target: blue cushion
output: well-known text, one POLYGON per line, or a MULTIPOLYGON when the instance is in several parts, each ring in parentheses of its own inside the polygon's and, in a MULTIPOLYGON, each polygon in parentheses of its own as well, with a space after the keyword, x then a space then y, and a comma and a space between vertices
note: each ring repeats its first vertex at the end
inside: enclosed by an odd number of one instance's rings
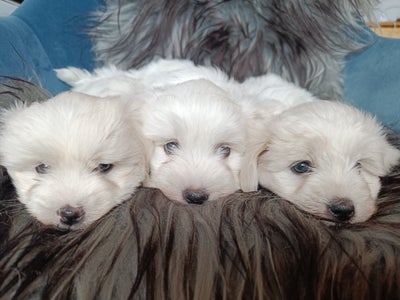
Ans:
POLYGON ((82 32, 91 24, 87 24, 88 15, 102 4, 103 0, 87 0, 83 1, 61 0, 25 0, 23 4, 9 17, 0 18, 0 75, 13 76, 28 79, 40 84, 54 95, 69 88, 69 87, 57 79, 53 69, 64 67, 71 65, 92 70, 94 65, 90 41, 82 32))
MULTIPOLYGON (((25 0, 23 4, 9 17, 0 18, 0 75, 14 76, 32 80, 40 84, 54 95, 69 88, 57 79, 53 69, 69 66, 74 66, 92 70, 94 65, 90 42, 83 32, 89 25, 87 16, 102 5, 104 0, 25 0)), ((400 40, 383 38, 373 35, 373 43, 371 47, 349 56, 343 71, 345 99, 357 107, 374 114, 386 125, 400 131, 400 40)))
POLYGON ((361 51, 348 56, 343 73, 344 79, 345 99, 353 105, 366 111, 375 114, 380 121, 390 128, 400 131, 400 39, 392 39, 375 36, 372 46, 361 51))

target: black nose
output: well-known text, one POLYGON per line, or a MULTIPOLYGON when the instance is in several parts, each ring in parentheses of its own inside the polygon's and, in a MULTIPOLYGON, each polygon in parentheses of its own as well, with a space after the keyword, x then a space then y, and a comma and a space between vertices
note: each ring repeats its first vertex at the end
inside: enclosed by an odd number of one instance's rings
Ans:
POLYGON ((183 191, 183 198, 190 204, 202 204, 207 200, 208 200, 209 195, 203 190, 190 190, 188 189, 183 191))
POLYGON ((58 210, 58 212, 60 216, 60 222, 66 225, 70 226, 80 222, 83 218, 85 212, 82 207, 78 207, 66 206, 62 208, 58 210))
POLYGON ((344 222, 348 221, 353 217, 355 213, 355 209, 352 201, 348 199, 344 198, 340 198, 342 199, 336 199, 333 201, 328 205, 328 209, 331 215, 338 221, 344 222))

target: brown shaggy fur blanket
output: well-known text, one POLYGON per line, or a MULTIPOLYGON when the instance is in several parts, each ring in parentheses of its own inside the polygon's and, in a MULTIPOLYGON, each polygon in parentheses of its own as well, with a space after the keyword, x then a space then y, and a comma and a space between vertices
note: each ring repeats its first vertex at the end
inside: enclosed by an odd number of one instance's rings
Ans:
MULTIPOLYGON (((159 190, 142 188, 130 199, 114 209, 85 230, 68 232, 44 226, 35 221, 18 201, 12 184, 5 170, 0 167, 0 299, 230 299, 398 299, 400 289, 400 168, 382 180, 383 185, 379 200, 379 210, 368 222, 357 224, 327 224, 313 216, 299 210, 296 206, 266 191, 255 193, 237 193, 223 199, 203 205, 183 205, 169 201, 159 190)), ((13 84, 0 86, 1 106, 6 108, 12 101, 43 100, 48 97, 45 92, 26 82, 16 80, 13 84)), ((399 134, 391 136, 393 144, 400 145, 399 134)))
MULTIPOLYGON (((328 224, 300 210, 292 204, 266 191, 255 193, 237 193, 220 200, 200 205, 185 205, 169 201, 159 190, 142 188, 129 200, 118 206, 85 230, 68 232, 41 225, 30 216, 16 198, 14 188, 5 170, 0 167, 0 299, 220 299, 399 299, 400 290, 400 168, 382 180, 383 186, 379 198, 379 210, 368 222, 356 224, 328 224)), ((43 91, 26 82, 15 81, 11 90, 9 85, 0 86, 1 106, 6 107, 13 101, 42 100, 48 97, 43 91)), ((394 134, 389 136, 395 145, 400 146, 399 135, 394 134)))
POLYGON ((1 178, 0 223, 0 299, 229 299, 397 299, 400 293, 400 172, 383 179, 383 188, 379 198, 379 211, 368 222, 354 225, 330 226, 301 211, 291 204, 265 191, 257 193, 237 193, 226 198, 200 206, 182 205, 169 201, 158 190, 142 188, 134 196, 88 228, 82 231, 64 232, 42 226, 31 219, 15 199, 12 186, 5 172, 1 178))

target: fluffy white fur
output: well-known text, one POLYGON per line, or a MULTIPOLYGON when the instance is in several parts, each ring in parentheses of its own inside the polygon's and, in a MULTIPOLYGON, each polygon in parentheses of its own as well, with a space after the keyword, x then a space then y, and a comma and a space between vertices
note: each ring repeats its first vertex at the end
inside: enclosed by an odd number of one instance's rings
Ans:
POLYGON ((72 67, 56 70, 58 77, 71 85, 73 90, 99 96, 127 95, 136 98, 144 92, 146 96, 143 116, 144 134, 155 146, 155 151, 150 159, 151 165, 150 181, 146 185, 160 188, 171 199, 190 202, 183 194, 185 190, 204 190, 209 201, 239 189, 238 177, 243 149, 247 139, 246 132, 252 130, 267 119, 294 105, 314 100, 311 94, 273 74, 248 79, 243 84, 228 78, 226 74, 215 68, 194 65, 190 60, 170 60, 160 59, 138 70, 121 71, 112 65, 97 69, 93 73, 72 67), (164 148, 171 141, 178 141, 179 147, 174 154, 167 154, 164 148), (231 153, 225 158, 218 152, 219 147, 229 147, 231 153), (153 95, 145 92, 153 91, 153 95))
POLYGON ((129 197, 145 178, 146 173, 143 140, 133 117, 133 108, 120 100, 94 97, 83 94, 70 92, 61 94, 45 102, 35 103, 28 107, 16 107, 2 113, 1 117, 2 125, 0 137, 0 164, 6 167, 16 188, 19 199, 26 207, 28 211, 42 223, 72 229, 82 228, 105 214, 113 207, 129 197))
POLYGON ((207 200, 211 201, 234 192, 240 188, 239 181, 239 174, 245 143, 245 122, 240 106, 233 102, 225 91, 206 80, 192 80, 154 92, 154 97, 147 98, 142 112, 144 136, 152 142, 154 147, 150 159, 150 179, 145 185, 161 189, 166 196, 177 201, 200 204, 207 200))
MULTIPOLYGON (((154 172, 168 165, 164 163, 172 157, 164 154, 161 146, 170 140, 191 140, 183 149, 194 151, 197 142, 214 145, 218 143, 208 143, 234 124, 225 121, 223 110, 209 107, 203 111, 197 111, 199 118, 192 118, 196 113, 186 107, 188 101, 203 103, 217 102, 217 96, 200 91, 207 86, 204 81, 212 82, 226 92, 226 97, 239 104, 246 121, 246 150, 242 162, 240 176, 241 188, 245 191, 255 191, 260 184, 310 212, 328 219, 350 222, 360 222, 369 218, 375 211, 375 203, 380 187, 379 176, 384 176, 399 159, 399 152, 387 142, 381 126, 371 117, 340 102, 327 102, 314 98, 309 92, 294 85, 273 74, 250 78, 241 83, 228 78, 224 73, 211 67, 197 66, 187 60, 166 60, 160 59, 138 70, 122 71, 113 66, 107 66, 96 70, 92 73, 74 68, 57 70, 58 76, 73 86, 74 90, 97 95, 133 95, 147 89, 173 90, 174 100, 149 102, 148 111, 155 110, 154 115, 159 114, 158 120, 148 119, 146 131, 153 126, 158 129, 150 135, 159 148, 152 160, 152 185, 161 187, 168 196, 177 198, 187 185, 187 178, 192 178, 192 167, 201 155, 203 165, 207 161, 206 155, 190 154, 178 164, 164 172, 154 172), (301 162, 309 163, 312 171, 300 174, 293 171, 294 165, 301 162), (199 130, 203 124, 212 125, 214 129, 207 131, 210 137, 197 138, 199 130), (193 83, 185 88, 181 82, 204 79, 197 88, 193 83), (179 127, 186 128, 178 133, 163 134, 179 127), (180 113, 180 117, 173 115, 174 110, 180 113), (189 120, 191 126, 185 125, 189 120)), ((213 165, 198 178, 212 177, 221 166, 213 165)), ((222 182, 230 177, 213 177, 212 181, 222 182)), ((226 106, 232 105, 226 100, 226 106)))
POLYGON ((400 152, 387 142, 383 129, 373 117, 343 103, 326 101, 322 100, 299 105, 285 111, 273 119, 262 131, 258 132, 258 137, 249 148, 246 159, 250 162, 241 174, 243 190, 254 190, 258 184, 274 192, 305 210, 314 214, 330 220, 356 223, 367 220, 376 211, 376 199, 381 186, 379 177, 387 174, 394 165, 398 163, 400 156, 400 152), (301 172, 295 172, 296 166, 301 172))
POLYGON ((91 73, 86 70, 73 67, 56 70, 57 76, 62 80, 72 86, 72 90, 97 96, 134 95, 139 94, 149 89, 160 89, 191 80, 202 79, 208 80, 226 91, 232 99, 239 102, 248 114, 263 109, 264 116, 271 116, 297 104, 316 100, 309 92, 283 79, 278 75, 270 73, 262 76, 249 78, 242 83, 230 78, 223 72, 217 68, 202 66, 196 66, 192 61, 177 59, 158 59, 140 69, 132 69, 127 71, 121 70, 114 66, 110 65, 96 69, 91 73))

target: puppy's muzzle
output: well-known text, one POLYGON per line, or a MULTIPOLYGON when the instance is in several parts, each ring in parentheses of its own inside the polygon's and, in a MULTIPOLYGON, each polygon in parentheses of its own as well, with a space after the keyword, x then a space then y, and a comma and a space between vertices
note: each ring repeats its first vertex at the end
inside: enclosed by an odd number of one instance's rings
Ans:
POLYGON ((329 212, 333 217, 336 221, 345 222, 349 221, 353 217, 355 213, 355 209, 354 205, 352 201, 346 198, 337 198, 339 199, 334 199, 328 206, 328 210, 329 212))
POLYGON ((85 214, 84 208, 80 207, 73 207, 68 205, 58 210, 58 213, 60 217, 60 221, 62 224, 70 226, 79 223, 83 218, 85 214))
POLYGON ((193 190, 187 189, 182 192, 183 197, 186 201, 187 203, 192 204, 202 204, 209 199, 209 195, 206 191, 202 190, 193 190))

